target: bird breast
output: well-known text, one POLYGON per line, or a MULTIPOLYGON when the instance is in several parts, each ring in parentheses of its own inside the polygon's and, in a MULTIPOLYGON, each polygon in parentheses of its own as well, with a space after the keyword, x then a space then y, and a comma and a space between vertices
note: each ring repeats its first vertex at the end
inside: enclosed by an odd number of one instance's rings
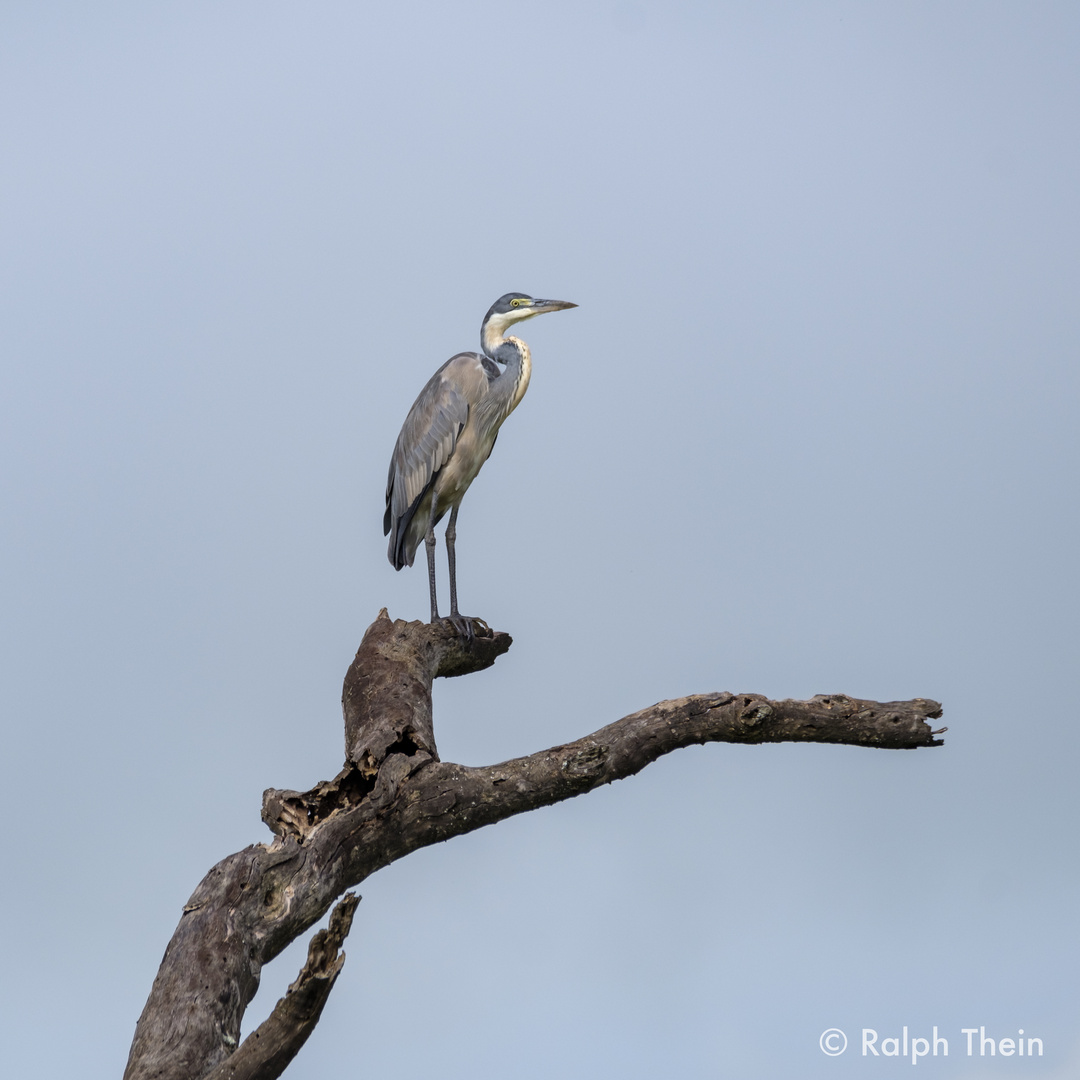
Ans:
POLYGON ((497 434, 497 426, 493 429, 481 430, 476 421, 476 409, 473 408, 465 425, 459 435, 454 451, 437 476, 435 487, 441 508, 457 505, 489 456, 497 434))

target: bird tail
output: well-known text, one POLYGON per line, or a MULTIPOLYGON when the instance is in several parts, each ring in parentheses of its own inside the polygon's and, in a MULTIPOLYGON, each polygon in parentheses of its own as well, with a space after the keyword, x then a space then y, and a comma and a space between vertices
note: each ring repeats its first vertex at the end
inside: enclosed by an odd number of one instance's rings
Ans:
POLYGON ((416 550, 423 537, 422 523, 416 519, 416 513, 425 496, 429 493, 434 482, 434 477, 407 509, 395 519, 392 514, 390 495, 384 517, 384 535, 389 534, 388 559, 396 570, 413 565, 416 550))

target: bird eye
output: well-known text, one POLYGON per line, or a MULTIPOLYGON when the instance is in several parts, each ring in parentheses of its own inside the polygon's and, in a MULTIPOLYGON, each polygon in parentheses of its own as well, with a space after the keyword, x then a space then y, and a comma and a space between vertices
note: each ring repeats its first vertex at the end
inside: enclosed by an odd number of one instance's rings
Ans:
POLYGON ((510 301, 512 307, 519 307, 523 302, 519 297, 510 301))

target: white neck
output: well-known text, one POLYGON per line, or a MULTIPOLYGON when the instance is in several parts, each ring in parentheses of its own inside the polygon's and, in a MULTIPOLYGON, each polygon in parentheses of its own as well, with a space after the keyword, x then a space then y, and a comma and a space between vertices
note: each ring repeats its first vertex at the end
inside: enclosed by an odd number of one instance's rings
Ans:
POLYGON ((515 341, 519 339, 506 337, 505 332, 511 326, 534 316, 538 312, 528 312, 524 314, 517 310, 494 314, 488 319, 482 329, 481 345, 485 354, 494 359, 497 348, 507 341, 515 341))

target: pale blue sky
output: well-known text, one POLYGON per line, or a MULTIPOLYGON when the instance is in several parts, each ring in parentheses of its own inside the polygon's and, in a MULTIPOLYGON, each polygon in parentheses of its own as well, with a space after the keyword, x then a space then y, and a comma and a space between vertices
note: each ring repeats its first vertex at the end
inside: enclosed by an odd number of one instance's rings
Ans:
MULTIPOLYGON (((534 382, 460 511, 461 606, 516 637, 495 670, 436 688, 436 729, 443 758, 485 764, 573 738, 662 698, 713 690, 942 699, 947 746, 908 754, 818 746, 708 747, 676 754, 617 786, 412 856, 366 882, 344 969, 320 1027, 287 1075, 399 1077, 857 1077, 900 1066, 818 1049, 823 1029, 949 1034, 951 1056, 920 1062, 920 1075, 1065 1077, 1080 1069, 1077 651, 1079 10, 1074 3, 811 3, 287 4, 7 4, 0 13, 0 392, 4 781, 10 811, 0 1005, 0 1071, 6 1076, 115 1077, 181 905, 216 859, 268 835, 258 818, 263 787, 307 788, 341 766, 340 681, 364 629, 384 604, 396 618, 426 616, 423 570, 393 573, 380 532, 387 461, 406 409, 436 366, 476 342, 483 311, 508 289, 577 301, 579 309, 528 322, 534 382), (1042 1060, 966 1059, 959 1031, 1042 1036, 1042 1060)), ((301 965, 304 943, 269 967, 246 1029, 265 1014, 301 965)))

